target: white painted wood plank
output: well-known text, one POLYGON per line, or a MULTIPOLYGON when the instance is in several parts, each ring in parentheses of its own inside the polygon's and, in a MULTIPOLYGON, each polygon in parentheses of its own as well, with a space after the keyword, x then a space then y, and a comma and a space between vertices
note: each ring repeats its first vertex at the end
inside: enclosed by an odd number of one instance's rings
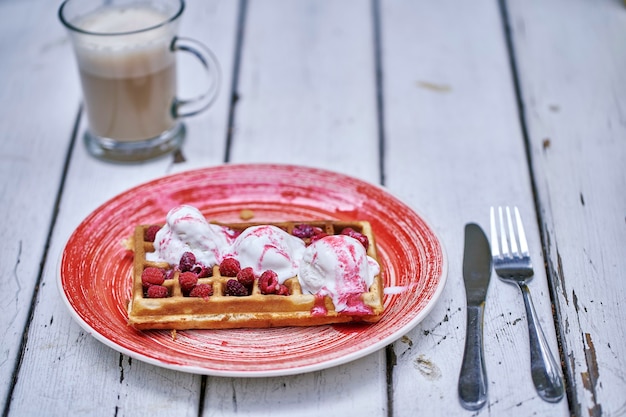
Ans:
MULTIPOLYGON (((231 162, 276 162, 300 164, 330 169, 359 177, 375 183, 379 181, 373 34, 370 2, 362 0, 335 2, 274 0, 249 2, 246 21, 231 162)), ((268 379, 236 379, 228 380, 209 378, 205 403, 205 413, 222 416, 241 415, 268 416, 346 416, 354 413, 371 416, 386 416, 386 372, 384 350, 355 362, 315 373, 268 379)))
MULTIPOLYGON (((135 165, 123 165, 100 162, 88 156, 81 140, 77 140, 59 210, 59 218, 55 227, 38 300, 30 330, 27 348, 11 406, 9 415, 39 415, 43 409, 50 416, 82 415, 197 415, 201 380, 199 376, 162 369, 133 360, 110 349, 86 334, 72 319, 59 297, 56 285, 57 264, 65 243, 76 226, 92 211, 111 197, 135 185, 162 175, 202 166, 218 164, 223 158, 230 96, 228 90, 230 86, 238 4, 230 1, 213 0, 201 2, 188 2, 180 33, 201 40, 214 50, 222 66, 224 76, 223 89, 218 101, 209 112, 188 120, 188 137, 183 150, 187 162, 175 163, 169 158, 135 165)), ((200 81, 191 74, 181 80, 181 90, 193 93, 193 86, 200 81)), ((65 62, 64 70, 72 71, 74 61, 65 62)))
MULTIPOLYGON (((467 2, 449 0, 440 2, 416 1, 381 1, 381 13, 386 152, 385 171, 386 185, 430 220, 446 248, 449 259, 448 283, 440 301, 423 323, 393 346, 397 362, 393 375, 393 415, 460 415, 466 412, 458 401, 457 386, 465 338, 466 318, 465 293, 462 280, 464 225, 470 222, 479 223, 488 234, 489 205, 518 205, 526 223, 531 252, 536 268, 535 278, 530 285, 538 312, 552 348, 556 351, 555 333, 545 272, 542 268, 541 245, 535 221, 533 199, 524 152, 522 132, 519 123, 514 89, 497 1, 487 0, 467 2)), ((568 415, 567 401, 554 405, 542 401, 536 394, 531 380, 527 328, 521 295, 515 287, 499 282, 494 272, 486 302, 484 342, 489 394, 488 404, 479 413, 498 415, 568 415)))
POLYGON ((274 0, 268 1, 252 1, 249 5, 241 67, 241 75, 234 134, 232 156, 233 161, 248 162, 259 161, 293 163, 339 170, 375 182, 379 180, 377 136, 377 125, 373 33, 370 2, 366 0, 355 0, 336 2, 274 0))
POLYGON ((23 332, 29 314, 33 292, 37 282, 57 194, 72 130, 79 106, 79 92, 71 72, 66 72, 64 61, 72 59, 70 51, 65 50, 63 36, 54 16, 56 5, 46 1, 12 2, 0 2, 0 72, 2 83, 0 90, 0 210, 2 217, 0 224, 0 286, 3 290, 2 314, 0 320, 0 409, 4 409, 5 402, 19 355, 23 332))
POLYGON ((626 141, 626 7, 620 1, 547 1, 510 1, 509 5, 522 91, 535 170, 550 271, 554 280, 568 369, 573 380, 572 407, 575 415, 623 415, 626 411, 626 378, 626 327, 623 310, 626 287, 626 260, 623 254, 626 243, 624 221, 626 210, 626 141))

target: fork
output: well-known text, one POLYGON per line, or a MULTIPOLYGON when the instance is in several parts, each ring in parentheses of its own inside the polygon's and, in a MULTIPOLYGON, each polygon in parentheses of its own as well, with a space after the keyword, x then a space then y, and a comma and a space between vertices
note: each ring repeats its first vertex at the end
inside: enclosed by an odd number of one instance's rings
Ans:
POLYGON ((491 246, 494 268, 498 276, 504 281, 518 286, 522 293, 525 307, 529 330, 531 369, 532 379, 539 396, 547 402, 559 402, 564 394, 564 386, 562 370, 553 357, 540 324, 532 301, 527 283, 533 276, 533 269, 528 249, 527 241, 518 208, 514 206, 515 225, 512 220, 510 207, 505 207, 506 219, 502 207, 498 207, 497 220, 494 207, 490 207, 491 246), (500 231, 500 237, 498 240, 498 223, 500 231))

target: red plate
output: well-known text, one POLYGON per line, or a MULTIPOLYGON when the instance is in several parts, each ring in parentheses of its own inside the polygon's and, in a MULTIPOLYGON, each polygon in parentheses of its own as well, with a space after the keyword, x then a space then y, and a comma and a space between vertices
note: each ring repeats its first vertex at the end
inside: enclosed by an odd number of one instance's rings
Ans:
POLYGON ((429 225, 409 207, 379 187, 348 176, 324 170, 286 165, 246 165, 221 166, 185 172, 158 179, 124 192, 98 208, 79 225, 66 244, 60 264, 59 287, 69 310, 82 327, 103 343, 127 355, 152 364, 177 370, 209 375, 246 377, 286 375, 318 370, 352 361, 386 346, 406 333, 425 317, 441 294, 446 280, 447 264, 442 244, 429 225), (136 224, 162 223, 169 209, 183 203, 196 206, 211 220, 237 222, 242 209, 253 209, 255 221, 270 221, 326 219, 347 220, 359 219, 370 221, 374 232, 385 285, 385 312, 380 322, 370 325, 342 325, 295 328, 179 331, 174 339, 169 331, 137 331, 127 325, 127 302, 131 294, 132 253, 122 247, 122 240, 131 235, 136 224))

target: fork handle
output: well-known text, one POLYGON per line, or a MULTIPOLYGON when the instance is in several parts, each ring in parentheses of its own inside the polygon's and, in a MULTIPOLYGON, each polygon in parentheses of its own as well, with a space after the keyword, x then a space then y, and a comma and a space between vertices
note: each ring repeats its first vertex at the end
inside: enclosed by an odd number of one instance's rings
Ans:
POLYGON ((469 410, 478 410, 486 403, 487 397, 487 381, 483 350, 483 326, 484 302, 479 305, 467 306, 467 328, 464 353, 459 380, 458 391, 461 403, 463 407, 469 410))
POLYGON ((527 285, 522 282, 518 283, 523 296, 526 312, 529 332, 531 368, 532 379, 539 396, 546 401, 551 402, 559 402, 564 395, 564 386, 562 370, 555 360, 551 352, 540 324, 527 285))

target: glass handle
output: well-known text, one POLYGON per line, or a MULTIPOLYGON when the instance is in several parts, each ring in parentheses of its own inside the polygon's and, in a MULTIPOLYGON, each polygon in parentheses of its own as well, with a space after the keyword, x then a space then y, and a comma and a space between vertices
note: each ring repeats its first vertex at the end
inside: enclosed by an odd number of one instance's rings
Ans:
POLYGON ((171 45, 171 50, 175 52, 181 51, 190 53, 196 57, 202 65, 209 84, 208 89, 195 98, 187 99, 182 99, 176 98, 172 106, 172 114, 174 118, 186 117, 195 115, 205 110, 212 105, 218 95, 221 79, 221 71, 217 59, 211 50, 203 44, 193 39, 181 37, 175 37, 171 45))

